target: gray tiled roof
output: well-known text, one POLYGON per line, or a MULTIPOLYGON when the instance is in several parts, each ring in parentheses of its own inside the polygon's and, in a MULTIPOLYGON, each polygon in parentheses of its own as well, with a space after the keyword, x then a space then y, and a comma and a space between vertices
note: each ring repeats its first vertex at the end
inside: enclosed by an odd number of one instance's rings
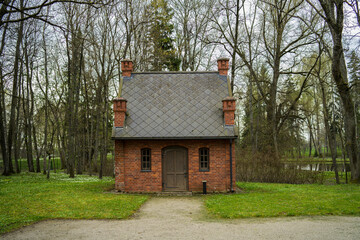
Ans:
POLYGON ((228 96, 228 88, 226 76, 222 76, 215 72, 155 72, 153 73, 134 73, 129 77, 124 77, 122 95, 127 101, 127 115, 124 128, 114 128, 112 137, 116 139, 122 139, 145 138, 158 139, 165 138, 169 139, 182 138, 234 138, 234 126, 224 126, 222 106, 222 99, 228 96))

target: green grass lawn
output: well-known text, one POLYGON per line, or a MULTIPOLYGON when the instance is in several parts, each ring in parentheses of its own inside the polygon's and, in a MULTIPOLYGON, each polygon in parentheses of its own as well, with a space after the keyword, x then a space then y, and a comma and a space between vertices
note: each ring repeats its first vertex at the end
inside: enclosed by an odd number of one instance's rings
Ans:
POLYGON ((95 177, 83 176, 78 176, 74 179, 70 179, 67 174, 55 173, 51 173, 51 179, 47 180, 45 175, 33 173, 23 173, 8 177, 0 176, 0 233, 4 233, 16 228, 33 223, 40 220, 61 218, 78 219, 121 219, 129 217, 133 213, 146 201, 148 197, 144 195, 127 195, 123 194, 119 195, 107 193, 103 191, 113 188, 114 178, 104 177, 103 181, 95 177))
MULTIPOLYGON (((56 156, 57 157, 52 157, 50 162, 51 170, 61 171, 61 162, 60 157, 56 156)), ((28 170, 27 159, 25 158, 21 158, 19 159, 18 160, 19 167, 21 171, 22 172, 27 172, 28 170)), ((108 153, 106 162, 107 161, 112 163, 113 159, 113 158, 112 154, 109 154, 108 153)), ((40 166, 41 171, 43 171, 43 160, 42 156, 39 160, 40 166)), ((13 158, 12 162, 14 170, 15 172, 16 170, 15 165, 15 161, 13 158)), ((36 160, 35 156, 33 160, 34 164, 34 168, 36 171, 36 160)), ((98 156, 98 160, 97 164, 100 165, 100 156, 98 156)), ((1 171, 3 170, 2 167, 4 166, 0 165, 0 169, 1 171)), ((46 163, 47 165, 48 163, 48 158, 46 163)), ((1 162, 3 160, 1 159, 0 159, 1 162)))
MULTIPOLYGON (((61 167, 61 161, 59 157, 55 157, 51 159, 51 170, 53 170, 55 168, 58 172, 61 167)), ((27 172, 28 170, 27 159, 25 158, 21 158, 19 159, 18 160, 19 167, 21 171, 22 172, 27 172)), ((43 158, 40 158, 39 163, 40 161, 40 166, 42 172, 43 170, 43 158)), ((13 164, 14 171, 16 171, 15 162, 14 158, 12 161, 12 166, 13 164)), ((34 167, 36 171, 36 158, 33 159, 34 163, 34 167)), ((2 167, 4 166, 0 165, 0 169, 3 170, 2 167)), ((1 162, 2 160, 2 159, 0 160, 1 162)))
POLYGON ((329 185, 308 184, 304 185, 280 184, 256 183, 245 183, 241 182, 236 184, 245 192, 240 194, 216 195, 210 195, 205 198, 205 204, 210 214, 217 217, 228 218, 268 217, 289 216, 303 216, 326 215, 360 215, 360 185, 351 184, 329 185))
MULTIPOLYGON (((149 198, 145 195, 133 195, 104 193, 104 191, 113 188, 114 179, 105 177, 102 181, 95 177, 83 176, 78 176, 74 179, 70 179, 67 174, 51 173, 51 179, 47 180, 44 175, 33 173, 23 173, 8 177, 0 176, 0 233, 4 233, 23 226, 45 219, 67 218, 74 219, 121 219, 129 217, 134 212, 149 198)), ((245 193, 237 194, 224 194, 204 196, 204 201, 210 215, 215 217, 230 218, 264 217, 315 215, 360 215, 360 185, 353 184, 329 185, 310 184, 304 185, 253 183, 238 183, 238 187, 242 189, 245 193)))

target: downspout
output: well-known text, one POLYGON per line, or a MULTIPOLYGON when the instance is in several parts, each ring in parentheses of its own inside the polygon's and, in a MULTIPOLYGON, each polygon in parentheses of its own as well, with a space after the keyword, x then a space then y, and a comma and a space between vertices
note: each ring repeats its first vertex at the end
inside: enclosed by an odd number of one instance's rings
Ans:
POLYGON ((233 166, 232 161, 232 139, 230 139, 230 192, 234 192, 233 187, 233 181, 232 183, 233 177, 233 168, 232 164, 233 166))

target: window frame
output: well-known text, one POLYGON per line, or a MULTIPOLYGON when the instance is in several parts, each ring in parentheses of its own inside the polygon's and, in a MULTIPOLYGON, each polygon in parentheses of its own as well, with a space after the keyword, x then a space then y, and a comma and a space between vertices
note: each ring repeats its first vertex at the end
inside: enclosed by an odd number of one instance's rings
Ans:
POLYGON ((203 148, 199 148, 199 171, 202 172, 209 172, 210 170, 210 149, 206 147, 201 147, 203 148), (202 165, 205 161, 207 161, 207 168, 203 168, 202 165), (201 159, 205 156, 207 157, 207 160, 206 160, 201 159), (207 154, 201 151, 204 151, 205 150, 207 154))
POLYGON ((140 161, 141 167, 141 172, 151 172, 151 149, 149 148, 142 148, 141 151, 141 157, 140 161), (145 161, 144 162, 144 158, 149 158, 145 161), (145 168, 144 167, 145 165, 149 165, 145 168), (146 154, 145 151, 148 151, 146 154))

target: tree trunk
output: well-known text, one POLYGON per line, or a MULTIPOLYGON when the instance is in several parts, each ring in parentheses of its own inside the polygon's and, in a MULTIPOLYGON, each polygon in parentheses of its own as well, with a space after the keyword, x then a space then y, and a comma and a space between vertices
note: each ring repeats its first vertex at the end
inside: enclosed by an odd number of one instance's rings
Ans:
POLYGON ((309 157, 311 157, 312 149, 312 127, 313 126, 309 125, 309 157))
MULTIPOLYGON (((43 170, 43 174, 46 174, 46 162, 48 151, 48 135, 47 137, 48 131, 48 90, 49 82, 48 71, 48 67, 47 48, 45 38, 45 26, 44 24, 43 33, 43 41, 44 59, 44 63, 45 83, 45 107, 44 105, 45 111, 45 118, 44 133, 43 152, 43 159, 44 163, 43 170)), ((48 168, 47 177, 49 180, 50 176, 50 165, 49 167, 50 162, 48 162, 48 168)))
MULTIPOLYGON (((19 160, 19 156, 21 145, 21 134, 19 134, 20 130, 20 111, 18 110, 17 112, 15 128, 15 138, 16 138, 14 142, 14 156, 16 173, 20 173, 21 171, 18 161, 19 160)), ((20 75, 19 77, 19 85, 21 85, 21 81, 22 77, 20 75)), ((21 93, 20 88, 19 86, 19 90, 18 95, 20 99, 21 93)), ((21 104, 19 103, 18 103, 19 105, 21 104)))
POLYGON ((36 172, 39 173, 41 172, 40 160, 41 152, 38 147, 36 133, 36 129, 34 123, 32 126, 32 129, 33 127, 32 131, 34 143, 34 147, 36 155, 36 172))
POLYGON ((236 3, 236 7, 235 24, 235 28, 234 41, 233 39, 234 45, 232 53, 232 57, 231 76, 230 87, 231 85, 231 91, 233 94, 234 88, 235 73, 236 63, 236 51, 238 47, 238 42, 239 42, 238 38, 239 32, 240 14, 239 12, 242 6, 241 4, 240 6, 240 0, 237 0, 236 3))
MULTIPOLYGON (((15 119, 15 112, 18 106, 17 104, 18 102, 18 95, 17 97, 18 89, 18 82, 19 84, 18 75, 19 71, 20 51, 21 44, 23 37, 23 21, 22 21, 18 24, 20 25, 18 29, 16 47, 15 53, 14 68, 14 74, 12 94, 11 105, 9 124, 8 134, 7 139, 7 148, 8 160, 6 161, 7 165, 4 169, 4 175, 9 175, 13 173, 14 173, 12 163, 12 146, 14 137, 15 119)), ((23 0, 20 0, 20 9, 24 8, 23 7, 23 0)), ((21 15, 23 16, 23 12, 21 15)))
MULTIPOLYGON (((24 99, 24 103, 23 105, 24 109, 25 123, 25 137, 27 156, 27 160, 29 172, 34 172, 33 155, 32 132, 33 119, 34 105, 34 96, 32 86, 32 79, 31 60, 29 59, 28 44, 26 40, 25 42, 24 54, 25 58, 26 78, 26 99, 24 99), (31 107, 30 104, 30 100, 31 102, 31 107)), ((24 93, 25 95, 25 91, 23 91, 24 93)))
MULTIPOLYGON (((2 153, 3 163, 3 175, 9 175, 10 173, 8 167, 8 156, 6 142, 6 116, 5 111, 6 107, 5 102, 5 91, 3 71, 3 65, 0 61, 0 145, 2 153)), ((0 55, 2 55, 6 42, 8 23, 6 23, 2 30, 2 35, 0 51, 0 55)), ((10 18, 10 13, 9 16, 10 18)))
POLYGON ((345 178, 345 182, 347 185, 348 181, 347 169, 346 162, 346 149, 344 144, 343 135, 342 137, 342 132, 340 129, 339 134, 339 135, 341 143, 341 147, 343 159, 344 164, 345 178))
MULTIPOLYGON (((316 145, 317 147, 316 151, 317 153, 317 157, 321 157, 322 155, 322 148, 320 142, 320 130, 319 109, 318 110, 319 103, 316 101, 318 100, 315 96, 314 101, 315 99, 316 113, 315 111, 316 122, 316 138, 314 138, 314 146, 316 145), (316 144, 315 143, 316 140, 316 144)), ((317 95, 317 92, 315 92, 315 95, 317 95)))
POLYGON ((19 124, 20 126, 19 115, 20 111, 17 111, 16 123, 15 132, 15 136, 16 138, 14 144, 14 158, 16 173, 20 173, 21 171, 19 164, 19 157, 21 146, 21 134, 19 134, 19 128, 20 130, 19 124))
POLYGON ((343 47, 342 38, 344 22, 344 18, 343 1, 327 0, 319 0, 326 16, 325 20, 329 27, 331 32, 333 43, 332 70, 332 75, 342 102, 344 111, 345 144, 346 146, 350 161, 351 173, 352 181, 360 183, 360 156, 356 136, 356 129, 354 105, 350 91, 344 54, 343 47))
MULTIPOLYGON (((322 94, 322 99, 324 123, 326 132, 327 137, 328 135, 328 140, 330 148, 331 155, 332 157, 332 161, 334 168, 335 175, 337 184, 340 184, 336 159, 337 155, 336 148, 336 129, 334 123, 330 128, 329 120, 330 122, 329 115, 329 111, 328 111, 326 95, 324 84, 321 79, 319 73, 318 74, 318 78, 322 94)), ((321 61, 319 61, 319 70, 321 67, 321 61)))
POLYGON ((0 77, 0 89, 1 93, 0 100, 0 141, 2 153, 3 163, 3 175, 10 175, 7 152, 6 142, 6 138, 5 119, 4 120, 5 112, 5 107, 3 107, 4 101, 4 93, 3 89, 4 89, 2 72, 1 70, 0 77))

